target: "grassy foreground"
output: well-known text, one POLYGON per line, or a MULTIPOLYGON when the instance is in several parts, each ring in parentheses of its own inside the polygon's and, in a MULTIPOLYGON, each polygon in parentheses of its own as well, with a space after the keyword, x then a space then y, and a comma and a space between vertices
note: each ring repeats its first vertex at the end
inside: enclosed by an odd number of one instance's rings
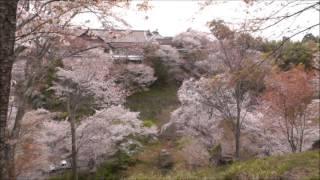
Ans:
POLYGON ((129 176, 123 179, 138 180, 147 180, 151 179, 164 180, 193 180, 203 179, 207 180, 218 179, 266 179, 295 179, 299 180, 308 179, 320 179, 319 174, 319 168, 320 162, 319 151, 309 151, 300 153, 284 155, 285 156, 275 156, 263 158, 258 158, 240 162, 237 162, 230 165, 220 167, 204 168, 197 170, 189 170, 181 168, 173 170, 165 175, 151 167, 144 166, 140 173, 136 168, 135 171, 128 174, 129 176))

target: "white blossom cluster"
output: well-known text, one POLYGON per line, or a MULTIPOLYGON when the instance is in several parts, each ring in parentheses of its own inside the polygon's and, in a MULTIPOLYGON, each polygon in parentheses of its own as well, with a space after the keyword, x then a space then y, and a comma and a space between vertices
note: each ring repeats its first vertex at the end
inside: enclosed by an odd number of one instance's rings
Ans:
MULTIPOLYGON (((227 79, 229 76, 219 75, 214 78, 202 78, 198 80, 193 79, 185 80, 178 92, 178 96, 181 103, 180 107, 172 113, 170 122, 163 127, 162 132, 170 126, 176 126, 180 133, 187 136, 191 136, 200 139, 202 143, 208 146, 214 146, 220 143, 225 143, 223 137, 224 131, 225 129, 220 126, 223 121, 225 116, 220 112, 212 109, 209 99, 216 102, 222 99, 216 99, 210 95, 214 94, 221 90, 223 92, 224 98, 229 101, 226 106, 220 108, 227 109, 231 114, 231 115, 235 113, 235 102, 228 98, 228 96, 232 96, 232 92, 228 92, 228 86, 223 86, 223 84, 219 84, 219 89, 211 89, 206 86, 216 78, 221 79, 227 79)), ((269 107, 264 101, 254 107, 249 106, 250 102, 248 97, 247 100, 243 102, 243 106, 251 107, 242 111, 242 117, 246 120, 242 121, 241 127, 242 147, 252 151, 258 155, 261 156, 276 154, 281 154, 290 152, 290 147, 278 123, 280 116, 275 114, 269 116, 265 109, 269 107)), ((311 147, 312 143, 316 141, 319 137, 318 125, 314 122, 318 117, 319 100, 314 100, 308 107, 308 112, 309 120, 307 121, 305 133, 305 138, 303 146, 303 150, 307 150, 311 147)), ((235 142, 228 142, 229 144, 233 144, 235 142)))
POLYGON ((204 141, 208 145, 215 144, 218 139, 219 139, 222 132, 218 127, 220 119, 211 115, 212 109, 206 104, 201 102, 202 98, 198 91, 201 85, 201 81, 197 81, 193 79, 189 79, 191 80, 184 81, 178 92, 178 97, 181 103, 181 107, 176 110, 172 113, 171 118, 169 124, 174 124, 182 134, 187 134, 198 138, 204 141))
MULTIPOLYGON (((134 141, 134 137, 141 136, 151 136, 156 135, 157 131, 156 127, 147 128, 142 126, 142 121, 138 119, 139 113, 135 112, 131 112, 124 108, 120 106, 112 106, 112 107, 98 111, 93 115, 81 121, 81 122, 77 128, 77 134, 78 156, 79 165, 86 166, 89 161, 94 162, 97 164, 101 163, 108 155, 112 155, 117 150, 121 147, 135 143, 139 145, 140 142, 134 141), (132 138, 131 142, 126 140, 132 138)), ((62 144, 61 142, 60 144, 71 153, 71 135, 69 134, 62 144)))
POLYGON ((127 95, 133 93, 137 91, 146 89, 158 79, 154 76, 154 69, 150 67, 143 64, 126 64, 128 65, 124 65, 124 67, 119 68, 113 73, 115 77, 115 81, 119 83, 117 84, 124 89, 127 93, 127 95))
MULTIPOLYGON (((93 115, 81 121, 78 125, 76 134, 77 138, 78 160, 80 168, 89 168, 90 161, 94 166, 104 161, 109 156, 116 152, 120 148, 129 151, 126 153, 131 153, 135 150, 127 147, 133 145, 139 146, 139 143, 133 138, 139 136, 147 136, 154 137, 157 133, 157 129, 155 126, 150 128, 144 127, 141 120, 138 119, 139 113, 129 111, 120 106, 112 106, 112 107, 98 111, 93 115)), ((21 133, 21 138, 18 143, 17 152, 17 161, 29 157, 33 157, 27 162, 17 163, 17 167, 20 179, 24 179, 44 178, 49 170, 50 165, 56 165, 62 160, 69 159, 71 151, 71 135, 69 122, 65 121, 57 121, 53 119, 55 114, 43 109, 38 109, 27 113, 22 122, 23 130, 21 133), (34 146, 34 150, 29 148, 34 146)))
MULTIPOLYGON (((66 69, 59 68, 57 73, 58 79, 63 80, 69 80, 77 84, 81 88, 88 93, 93 93, 96 101, 99 105, 103 107, 107 107, 111 105, 123 104, 126 96, 125 90, 121 88, 121 86, 116 84, 114 81, 116 77, 110 76, 110 69, 112 65, 111 59, 105 56, 101 55, 96 55, 92 56, 93 53, 99 53, 99 51, 94 51, 88 52, 83 57, 79 58, 72 58, 64 60, 64 64, 66 65, 66 69)), ((53 88, 59 96, 64 93, 74 91, 74 89, 69 87, 64 84, 56 83, 53 88)))
POLYGON ((211 36, 207 33, 201 32, 194 30, 190 29, 186 32, 180 33, 180 34, 174 37, 173 41, 177 46, 181 46, 188 49, 191 49, 204 47, 210 43, 211 36))
POLYGON ((66 121, 53 121, 54 114, 46 110, 42 109, 38 109, 26 113, 23 119, 21 124, 22 128, 20 134, 19 142, 17 144, 15 162, 16 160, 16 170, 18 175, 17 179, 45 179, 45 172, 48 172, 49 165, 58 162, 66 157, 64 153, 60 152, 60 147, 56 146, 56 142, 62 142, 65 138, 65 134, 69 131, 70 127, 69 123, 66 121))

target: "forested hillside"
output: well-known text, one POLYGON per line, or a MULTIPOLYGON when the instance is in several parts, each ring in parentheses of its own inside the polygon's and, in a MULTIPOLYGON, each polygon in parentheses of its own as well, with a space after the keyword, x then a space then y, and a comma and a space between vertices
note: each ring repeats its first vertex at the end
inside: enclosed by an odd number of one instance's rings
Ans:
MULTIPOLYGON (((315 11, 319 13, 319 2, 311 1, 305 4, 301 1, 294 2, 284 1, 277 13, 288 7, 301 8, 296 12, 288 11, 286 15, 249 19, 239 26, 220 19, 212 18, 206 25, 206 31, 190 28, 173 36, 163 36, 160 32, 130 28, 128 23, 118 15, 134 7, 144 14, 152 10, 152 1, 92 1, 86 0, 64 1, 43 1, 15 0, 11 2, 0 1, 0 78, 0 144, 1 180, 35 180, 50 179, 54 180, 129 179, 135 180, 180 179, 319 179, 320 115, 320 44, 319 35, 308 32, 320 24, 312 24, 305 28, 282 32, 282 38, 272 39, 257 33, 275 26, 283 21, 288 21, 305 12, 315 11), (86 13, 94 14, 101 24, 102 28, 85 27, 73 22, 74 18, 86 13), (302 34, 303 38, 297 39, 293 37, 302 34)), ((259 1, 240 1, 250 10, 259 1)), ((212 0, 200 5, 199 13, 213 4, 212 0)), ((248 17, 255 14, 248 11, 248 17)))

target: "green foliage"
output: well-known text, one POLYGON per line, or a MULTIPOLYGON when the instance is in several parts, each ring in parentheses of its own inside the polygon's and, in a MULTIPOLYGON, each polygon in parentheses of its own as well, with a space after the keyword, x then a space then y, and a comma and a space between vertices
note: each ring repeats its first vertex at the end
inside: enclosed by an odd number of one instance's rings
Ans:
POLYGON ((143 122, 143 126, 147 127, 151 127, 155 125, 156 125, 156 120, 154 119, 144 119, 143 122))
POLYGON ((30 82, 32 83, 31 85, 32 91, 37 91, 40 93, 33 95, 29 96, 29 101, 33 107, 34 108, 44 108, 46 109, 55 111, 64 109, 63 104, 63 102, 54 95, 54 91, 49 88, 52 87, 54 81, 56 77, 56 68, 59 67, 63 67, 63 65, 62 60, 58 59, 54 59, 54 60, 49 61, 48 65, 44 66, 45 67, 40 67, 39 74, 38 76, 33 78, 30 82))
POLYGON ((57 175, 49 178, 51 180, 67 180, 71 179, 71 172, 67 171, 69 172, 66 172, 62 174, 57 175))
POLYGON ((280 53, 279 57, 279 61, 278 63, 280 68, 284 69, 282 70, 287 70, 289 69, 291 64, 297 65, 299 64, 303 64, 306 68, 310 68, 311 64, 312 53, 311 49, 306 46, 305 44, 298 42, 292 42, 294 43, 289 42, 280 53))
POLYGON ((122 174, 128 167, 133 166, 136 162, 135 160, 131 158, 128 154, 119 151, 119 152, 115 154, 112 158, 104 163, 99 167, 98 168, 95 174, 90 175, 87 179, 97 179, 113 180, 120 179, 122 178, 122 174))
POLYGON ((312 55, 314 52, 316 48, 312 48, 309 42, 308 41, 304 42, 294 42, 288 41, 283 44, 282 41, 267 41, 261 43, 258 49, 259 50, 266 53, 273 53, 276 57, 276 64, 283 70, 289 70, 292 65, 296 65, 303 64, 306 68, 310 68, 311 67, 311 63, 312 55))
POLYGON ((280 47, 280 42, 273 40, 272 41, 268 41, 260 42, 259 46, 255 47, 257 48, 257 50, 267 53, 269 53, 276 49, 279 45, 280 47))
POLYGON ((169 172, 173 169, 174 165, 174 160, 171 154, 167 153, 165 153, 161 152, 157 158, 155 162, 156 162, 156 165, 158 169, 160 169, 163 174, 165 174, 169 172))
POLYGON ((57 120, 65 120, 68 116, 68 112, 59 112, 55 115, 54 119, 57 120))
POLYGON ((300 169, 302 172, 306 168, 310 171, 299 178, 305 179, 309 179, 311 177, 319 176, 319 171, 318 167, 319 159, 319 153, 316 151, 311 151, 309 152, 305 152, 297 154, 291 154, 283 156, 275 156, 266 158, 254 159, 248 161, 242 162, 238 162, 233 164, 225 171, 220 174, 223 177, 227 178, 231 178, 236 176, 240 176, 240 175, 249 179, 263 179, 278 178, 282 176, 286 173, 294 169, 300 169))
POLYGON ((152 68, 153 66, 155 73, 156 78, 157 76, 157 81, 154 83, 156 83, 155 86, 166 85, 164 84, 169 83, 169 79, 170 79, 167 69, 167 68, 165 64, 163 64, 159 58, 156 58, 152 60, 152 68))
POLYGON ((183 137, 173 140, 174 145, 177 150, 181 150, 186 146, 192 143, 194 140, 191 136, 181 136, 183 137))
POLYGON ((158 138, 154 137, 156 136, 144 135, 130 135, 126 138, 132 140, 136 142, 141 143, 139 144, 143 146, 135 145, 136 149, 131 149, 134 150, 136 152, 142 150, 141 147, 148 146, 146 145, 151 145, 157 143, 158 143, 158 138))
POLYGON ((209 150, 209 152, 210 156, 214 156, 219 154, 221 151, 221 145, 219 144, 215 146, 209 150))
POLYGON ((161 171, 151 171, 147 173, 140 173, 134 174, 134 175, 127 178, 129 180, 148 180, 152 179, 163 180, 191 180, 208 179, 213 180, 217 178, 214 178, 214 174, 212 170, 210 169, 206 169, 194 171, 186 170, 188 169, 184 169, 182 170, 173 170, 164 175, 161 171))
POLYGON ((303 37, 302 42, 306 42, 310 41, 314 42, 319 43, 319 39, 320 41, 319 36, 315 37, 313 34, 309 33, 307 34, 303 37))
MULTIPOLYGON (((56 117, 57 120, 63 120, 69 115, 65 112, 66 108, 66 102, 60 98, 55 95, 54 90, 50 89, 53 85, 53 84, 57 77, 56 78, 57 67, 63 67, 63 62, 59 59, 50 60, 48 64, 42 67, 39 67, 38 74, 34 78, 30 80, 30 91, 39 93, 29 93, 30 95, 28 99, 33 108, 44 108, 51 111, 56 112, 61 112, 56 117)), ((78 109, 76 113, 76 119, 79 119, 85 116, 91 115, 95 112, 92 106, 94 101, 94 97, 87 98, 85 103, 81 104, 78 109)))
POLYGON ((76 119, 81 119, 81 118, 89 116, 94 114, 95 112, 94 107, 94 103, 93 105, 94 100, 93 99, 89 100, 87 100, 89 101, 84 104, 81 104, 81 105, 78 109, 76 113, 76 119))
MULTIPOLYGON (((102 180, 100 179, 107 180, 118 180, 123 178, 124 177, 124 173, 128 168, 129 167, 134 165, 138 162, 134 159, 124 152, 120 151, 118 151, 114 156, 110 157, 110 159, 101 164, 97 169, 96 172, 91 173, 87 171, 80 171, 78 175, 79 179, 80 180, 102 180)), ((50 180, 71 180, 71 173, 72 172, 68 171, 56 176, 50 178, 50 180)))

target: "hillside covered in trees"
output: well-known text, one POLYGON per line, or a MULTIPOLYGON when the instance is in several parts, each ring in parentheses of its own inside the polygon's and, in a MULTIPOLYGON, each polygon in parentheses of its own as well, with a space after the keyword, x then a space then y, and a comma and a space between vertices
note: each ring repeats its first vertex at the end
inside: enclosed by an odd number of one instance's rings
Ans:
MULTIPOLYGON (((65 1, 43 1, 15 0, 11 2, 0 2, 0 66, 0 81, 1 180, 25 180, 50 179, 54 180, 129 179, 141 180, 176 179, 319 179, 319 158, 320 139, 319 129, 320 117, 320 43, 319 34, 313 35, 309 30, 319 28, 319 24, 283 32, 283 38, 273 39, 256 34, 265 29, 271 28, 304 12, 315 11, 319 13, 319 2, 312 1, 308 3, 284 1, 277 13, 292 6, 298 10, 251 20, 239 27, 219 19, 212 19, 206 24, 207 32, 191 28, 172 36, 163 36, 159 31, 142 30, 116 27, 116 22, 128 26, 126 21, 111 9, 120 8, 123 12, 137 5, 139 12, 152 11, 152 1, 89 1, 85 0, 65 1), (72 20, 83 13, 94 13, 102 24, 102 28, 82 27, 72 20), (302 34, 303 38, 297 39, 293 37, 302 34)), ((257 1, 242 1, 248 8, 256 6, 257 1)), ((211 6, 213 1, 204 1, 199 11, 211 6)))

